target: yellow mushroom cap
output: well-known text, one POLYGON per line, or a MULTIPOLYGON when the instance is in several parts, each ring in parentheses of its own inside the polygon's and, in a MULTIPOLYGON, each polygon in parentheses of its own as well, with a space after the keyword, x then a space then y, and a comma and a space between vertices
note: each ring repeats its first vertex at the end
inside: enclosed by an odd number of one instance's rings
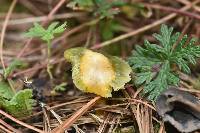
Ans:
POLYGON ((73 81, 76 86, 76 87, 85 92, 94 93, 103 97, 110 97, 112 96, 111 91, 112 93, 112 90, 116 91, 120 89, 129 81, 130 81, 130 77, 129 75, 131 71, 130 67, 126 62, 121 59, 117 57, 111 56, 106 56, 100 53, 94 52, 90 50, 84 48, 78 47, 80 48, 72 48, 65 51, 64 55, 67 60, 68 61, 72 63, 72 75, 73 81))

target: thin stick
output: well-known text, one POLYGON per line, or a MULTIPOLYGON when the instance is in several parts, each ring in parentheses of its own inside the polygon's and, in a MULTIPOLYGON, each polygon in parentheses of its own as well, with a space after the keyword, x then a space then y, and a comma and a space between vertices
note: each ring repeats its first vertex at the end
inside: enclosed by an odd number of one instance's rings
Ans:
POLYGON ((13 1, 6 16, 2 29, 0 41, 0 58, 4 72, 5 70, 5 66, 3 58, 3 48, 4 38, 7 26, 7 24, 9 20, 13 10, 17 2, 17 0, 13 0, 13 1))
POLYGON ((46 107, 42 107, 42 110, 44 115, 43 119, 44 123, 44 127, 46 128, 44 128, 45 132, 50 132, 51 130, 49 117, 45 108, 46 107))
MULTIPOLYGON (((8 23, 8 25, 19 25, 29 23, 38 22, 45 21, 47 18, 47 16, 41 16, 37 17, 32 17, 17 19, 11 19, 8 23)), ((71 18, 74 17, 72 18, 77 17, 83 17, 87 14, 80 12, 75 12, 71 13, 67 13, 57 14, 53 16, 52 16, 50 20, 61 19, 71 18)), ((0 22, 0 25, 4 24, 2 23, 4 22, 0 22)))
POLYGON ((67 31, 60 37, 56 39, 51 43, 54 44, 55 44, 64 39, 71 35, 84 28, 87 26, 95 25, 98 21, 99 22, 100 19, 98 18, 93 20, 92 20, 88 22, 86 22, 74 28, 69 31, 67 31))
MULTIPOLYGON (((12 133, 13 132, 7 129, 4 126, 0 125, 0 129, 1 129, 7 133, 12 133)), ((1 130, 0 131, 1 131, 1 130)))
POLYGON ((22 132, 16 129, 10 125, 6 123, 6 122, 1 119, 0 118, 0 123, 7 128, 12 131, 16 133, 22 133, 22 132))
POLYGON ((60 116, 54 111, 55 110, 49 109, 50 111, 57 120, 59 123, 60 124, 62 124, 63 123, 61 119, 60 120, 60 116))
POLYGON ((67 129, 79 118, 89 109, 102 97, 98 96, 96 97, 89 102, 80 109, 74 114, 69 118, 62 123, 64 124, 62 124, 53 130, 52 133, 63 133, 65 129, 66 130, 67 129))
POLYGON ((48 15, 47 18, 47 20, 44 20, 47 22, 50 18, 51 20, 51 18, 58 10, 66 1, 67 0, 60 0, 59 2, 52 10, 48 15))
MULTIPOLYGON (((47 63, 45 63, 40 65, 24 70, 25 71, 21 71, 12 75, 14 77, 27 73, 38 70, 44 68, 48 67, 47 66, 47 63)), ((65 59, 63 58, 60 59, 55 61, 50 64, 52 65, 65 61, 65 59)))
POLYGON ((173 12, 181 15, 187 16, 191 18, 196 18, 194 19, 200 20, 200 15, 199 15, 195 13, 190 12, 181 10, 174 8, 164 6, 153 4, 146 3, 142 3, 143 5, 148 7, 156 9, 165 11, 169 12, 173 12))
POLYGON ((187 5, 191 3, 190 2, 186 0, 174 0, 176 1, 183 4, 187 5))
MULTIPOLYGON (((165 17, 163 17, 163 18, 152 23, 142 27, 143 28, 140 28, 129 33, 121 35, 115 38, 99 44, 95 45, 92 47, 90 48, 93 49, 97 49, 111 44, 119 41, 130 37, 143 32, 148 30, 161 24, 177 16, 177 13, 173 13, 165 17)), ((179 10, 183 11, 187 10, 192 7, 192 5, 197 3, 200 1, 198 0, 197 0, 192 3, 192 4, 184 6, 184 7, 179 10)))
POLYGON ((156 109, 151 105, 146 102, 142 102, 144 101, 137 99, 133 99, 133 98, 129 100, 133 101, 143 104, 147 106, 153 110, 156 111, 156 109))
POLYGON ((158 133, 165 133, 165 129, 163 121, 160 125, 160 129, 159 129, 158 133))
POLYGON ((0 109, 0 114, 1 114, 15 122, 27 128, 37 132, 40 133, 45 133, 43 131, 37 128, 27 124, 15 118, 1 110, 0 109))
MULTIPOLYGON (((175 0, 183 4, 187 5, 191 4, 191 2, 187 0, 175 0)), ((193 10, 197 10, 195 11, 200 12, 200 7, 196 5, 191 6, 195 9, 193 10)))
POLYGON ((32 1, 26 0, 19 0, 19 4, 20 3, 25 7, 31 12, 35 15, 38 16, 44 15, 44 13, 42 11, 38 10, 38 9, 35 5, 30 2, 32 1))

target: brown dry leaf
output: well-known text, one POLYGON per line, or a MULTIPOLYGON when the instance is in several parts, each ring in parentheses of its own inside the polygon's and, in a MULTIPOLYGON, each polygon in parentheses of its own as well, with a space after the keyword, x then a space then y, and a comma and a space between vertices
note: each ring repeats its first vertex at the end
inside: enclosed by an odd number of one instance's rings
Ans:
POLYGON ((175 87, 172 87, 162 93, 158 98, 156 102, 156 106, 158 114, 162 117, 165 122, 169 122, 170 123, 178 129, 179 131, 184 132, 190 132, 200 129, 200 101, 194 96, 188 92, 180 90, 179 89, 175 87))

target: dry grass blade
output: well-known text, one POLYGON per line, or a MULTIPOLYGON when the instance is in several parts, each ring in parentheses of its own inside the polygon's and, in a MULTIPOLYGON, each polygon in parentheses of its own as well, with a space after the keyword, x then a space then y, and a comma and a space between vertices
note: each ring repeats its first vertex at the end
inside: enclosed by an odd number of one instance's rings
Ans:
POLYGON ((8 129, 1 125, 0 126, 0 132, 5 133, 12 133, 12 131, 8 130, 8 129))
POLYGON ((187 17, 193 18, 199 20, 200 20, 200 15, 198 14, 187 11, 184 11, 174 8, 162 6, 161 5, 151 4, 144 3, 142 4, 148 7, 156 9, 165 11, 169 12, 173 12, 184 16, 189 16, 187 17))
POLYGON ((159 133, 165 133, 164 125, 163 121, 160 126, 160 128, 158 132, 159 133))
POLYGON ((67 129, 80 117, 89 109, 102 97, 98 96, 96 97, 89 102, 76 112, 68 119, 67 120, 63 122, 63 124, 59 126, 52 131, 52 133, 62 133, 67 129))
MULTIPOLYGON (((187 5, 191 4, 191 2, 187 0, 175 0, 183 4, 187 5)), ((196 5, 193 5, 193 8, 198 12, 200 12, 200 7, 196 5)))
POLYGON ((17 0, 13 0, 13 1, 6 16, 2 29, 0 40, 0 58, 4 72, 5 70, 5 66, 3 58, 3 48, 4 38, 7 26, 7 24, 10 18, 12 12, 17 2, 17 0))
POLYGON ((135 114, 134 112, 136 120, 138 124, 139 130, 141 133, 152 133, 154 132, 152 122, 151 112, 148 107, 145 106, 141 104, 138 104, 136 110, 135 114))
MULTIPOLYGON (((40 16, 38 17, 32 17, 17 19, 13 19, 8 22, 8 25, 20 25, 30 23, 45 21, 47 18, 47 16, 40 16)), ((85 15, 85 13, 78 12, 76 13, 67 13, 57 14, 53 16, 52 16, 50 20, 53 21, 59 19, 63 19, 78 17, 84 17, 85 15)), ((2 22, 0 22, 0 27, 2 24, 2 22)))
POLYGON ((44 126, 43 125, 45 132, 50 132, 51 131, 50 124, 50 120, 49 115, 45 108, 46 107, 42 107, 43 114, 43 118, 44 126))
POLYGON ((13 132, 18 133, 22 133, 22 132, 16 129, 10 125, 6 123, 6 122, 1 119, 0 120, 0 124, 1 124, 13 132))
POLYGON ((23 126, 28 128, 29 129, 30 129, 39 133, 45 133, 41 130, 36 128, 21 121, 15 118, 1 110, 0 109, 0 114, 1 114, 13 121, 23 126))
POLYGON ((104 120, 100 125, 97 131, 97 133, 104 133, 107 125, 112 117, 112 115, 113 114, 110 113, 106 114, 106 118, 104 120))

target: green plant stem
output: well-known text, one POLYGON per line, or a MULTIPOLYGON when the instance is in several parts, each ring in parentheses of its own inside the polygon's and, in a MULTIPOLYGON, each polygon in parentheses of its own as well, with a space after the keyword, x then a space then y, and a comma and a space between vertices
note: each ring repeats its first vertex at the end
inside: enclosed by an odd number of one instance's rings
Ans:
POLYGON ((9 86, 10 84, 11 89, 14 93, 15 95, 16 91, 12 83, 12 80, 11 79, 7 79, 9 86))
POLYGON ((51 44, 49 40, 47 43, 47 71, 49 75, 50 79, 53 79, 53 76, 51 72, 50 58, 51 56, 51 44))

